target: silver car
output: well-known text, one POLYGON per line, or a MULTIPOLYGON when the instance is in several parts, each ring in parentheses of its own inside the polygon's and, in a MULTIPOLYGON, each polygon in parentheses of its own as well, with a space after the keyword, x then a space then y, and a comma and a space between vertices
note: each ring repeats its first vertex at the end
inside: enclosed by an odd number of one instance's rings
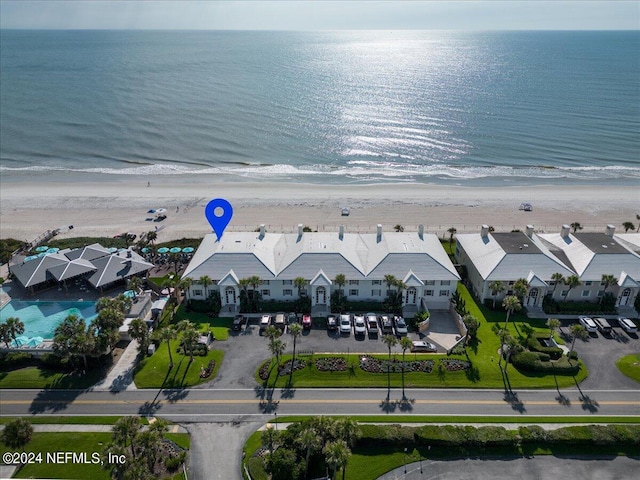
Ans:
POLYGON ((419 353, 420 352, 437 352, 437 347, 433 344, 426 341, 413 341, 412 344, 411 352, 419 353))
POLYGON ((619 326, 628 333, 637 333, 638 331, 638 327, 629 319, 628 318, 618 317, 617 321, 619 326))
POLYGON ((354 318, 354 334, 357 336, 365 336, 366 334, 366 326, 365 322, 364 317, 363 315, 356 315, 354 318))
POLYGON ((349 335, 351 331, 351 322, 350 315, 346 314, 341 314, 343 315, 340 315, 339 327, 339 331, 342 335, 343 334, 349 335))
POLYGON ((405 320, 400 316, 395 316, 394 319, 396 335, 399 336, 405 336, 409 333, 408 332, 407 326, 405 320))

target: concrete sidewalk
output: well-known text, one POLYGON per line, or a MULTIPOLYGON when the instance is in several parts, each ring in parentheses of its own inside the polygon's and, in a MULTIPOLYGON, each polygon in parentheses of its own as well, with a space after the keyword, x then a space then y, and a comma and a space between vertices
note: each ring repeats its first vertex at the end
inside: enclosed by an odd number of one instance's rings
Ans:
POLYGON ((113 367, 105 379, 95 384, 90 390, 103 391, 109 391, 116 392, 126 390, 133 390, 137 389, 133 381, 133 375, 138 354, 138 344, 137 340, 132 340, 127 347, 118 361, 113 367))
MULTIPOLYGON (((35 424, 32 425, 34 432, 40 433, 45 432, 45 433, 68 432, 86 432, 109 433, 113 430, 113 425, 95 424, 35 424)), ((189 433, 187 429, 177 424, 169 424, 167 432, 170 433, 189 433)), ((4 425, 0 425, 0 431, 4 430, 4 425)), ((143 429, 143 430, 147 428, 146 424, 143 429)), ((151 423, 153 419, 149 418, 151 423)))

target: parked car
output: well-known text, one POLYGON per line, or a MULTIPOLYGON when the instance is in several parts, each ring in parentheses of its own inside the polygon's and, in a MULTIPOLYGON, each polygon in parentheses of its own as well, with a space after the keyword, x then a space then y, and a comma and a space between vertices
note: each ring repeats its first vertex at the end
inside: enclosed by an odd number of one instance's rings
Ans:
POLYGON ((354 335, 357 336, 365 336, 366 334, 366 329, 365 320, 363 315, 356 315, 354 318, 354 335))
POLYGON ((429 342, 420 340, 421 341, 413 341, 412 343, 411 352, 419 353, 420 352, 437 352, 437 347, 433 344, 429 342))
POLYGON ((232 325, 232 330, 235 331, 240 331, 245 324, 247 319, 242 315, 236 315, 234 318, 232 325))
POLYGON ((329 315, 327 318, 327 329, 330 331, 334 331, 338 329, 338 320, 336 316, 334 315, 329 315))
POLYGON ((271 315, 267 314, 263 314, 261 318, 259 326, 261 332, 262 331, 264 330, 271 325, 272 319, 271 315))
POLYGON ((285 312, 277 312, 276 315, 274 325, 275 327, 284 330, 286 326, 285 312))
POLYGON ((383 315, 380 320, 381 322, 381 326, 382 334, 387 335, 387 334, 392 335, 394 334, 392 321, 389 316, 385 315, 383 315))
POLYGON ((396 316, 395 315, 394 320, 396 335, 399 336, 406 336, 408 333, 408 329, 405 320, 400 316, 396 316))
POLYGON ((612 332, 612 328, 608 321, 605 318, 599 317, 593 319, 596 324, 598 329, 604 334, 609 334, 612 332))
POLYGON ((298 321, 297 314, 292 312, 287 315, 287 322, 289 325, 293 323, 297 323, 298 321))
POLYGON ((598 328, 596 324, 593 319, 589 317, 582 316, 578 318, 581 325, 582 324, 589 333, 593 333, 597 332, 598 328))
POLYGON ((341 216, 349 216, 350 212, 350 208, 346 207, 343 207, 341 210, 341 216))
POLYGON ((349 335, 351 331, 351 322, 350 315, 348 314, 342 314, 341 316, 340 314, 339 329, 340 333, 349 335))
POLYGON ((310 330, 312 327, 312 319, 310 315, 303 315, 302 322, 303 329, 308 330, 310 330))
POLYGON ((366 325, 370 336, 377 336, 379 333, 379 327, 377 317, 374 313, 367 313, 366 316, 366 325))
POLYGON ((635 324, 634 322, 627 318, 619 317, 618 317, 617 321, 619 326, 628 333, 636 333, 638 332, 638 328, 635 324))

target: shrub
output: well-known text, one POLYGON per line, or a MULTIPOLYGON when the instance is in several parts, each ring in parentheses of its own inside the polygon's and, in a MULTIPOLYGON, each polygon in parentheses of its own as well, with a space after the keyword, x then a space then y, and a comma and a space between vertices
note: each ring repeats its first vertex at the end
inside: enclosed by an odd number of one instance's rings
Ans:
POLYGON ((544 346, 541 342, 541 340, 545 340, 549 338, 546 333, 534 332, 528 336, 527 341, 527 346, 530 350, 538 352, 545 353, 553 360, 557 360, 563 355, 563 351, 558 347, 551 347, 544 346))
POLYGON ((383 426, 362 424, 364 425, 359 425, 361 435, 357 442, 358 447, 373 447, 386 446, 395 447, 399 445, 410 445, 414 443, 414 428, 397 425, 391 425, 383 426))
POLYGON ((541 427, 537 425, 533 425, 529 426, 523 426, 519 427, 518 431, 522 443, 533 443, 546 442, 548 439, 548 434, 546 430, 541 427))
POLYGON ((600 303, 573 301, 557 301, 548 296, 544 297, 542 306, 545 313, 550 314, 602 314, 615 313, 615 297, 610 293, 605 294, 605 295, 600 303))
POLYGON ((9 367, 18 367, 30 364, 32 363, 32 357, 30 353, 24 352, 10 352, 5 354, 0 357, 0 363, 9 367))
POLYGON ((43 366, 55 369, 68 368, 69 359, 61 356, 54 353, 47 353, 40 357, 40 361, 43 366))
POLYGON ((18 418, 7 423, 2 434, 2 441, 8 446, 12 448, 20 448, 26 445, 31 440, 33 433, 33 428, 29 422, 22 418, 18 418))
POLYGON ((566 358, 561 359, 555 362, 548 361, 548 355, 543 353, 527 351, 524 351, 511 357, 511 362, 517 369, 531 372, 550 373, 561 375, 573 375, 577 374, 580 368, 580 364, 570 364, 566 358))

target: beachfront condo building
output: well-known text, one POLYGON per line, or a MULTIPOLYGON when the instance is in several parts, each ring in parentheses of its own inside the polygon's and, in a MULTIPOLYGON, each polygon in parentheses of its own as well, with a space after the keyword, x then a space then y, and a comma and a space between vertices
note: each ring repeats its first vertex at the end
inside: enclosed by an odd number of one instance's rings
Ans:
POLYGON ((205 237, 183 274, 183 278, 190 278, 193 282, 186 295, 192 299, 205 299, 213 288, 219 292, 222 304, 222 315, 237 314, 240 302, 241 279, 256 276, 261 280, 259 288, 263 300, 294 301, 299 294, 295 282, 296 277, 307 280, 302 293, 310 297, 313 314, 323 315, 331 312, 331 294, 338 288, 352 301, 383 301, 388 293, 385 276, 391 275, 404 283, 403 300, 405 315, 410 317, 423 306, 431 310, 447 309, 460 277, 436 235, 424 233, 424 228, 420 227, 418 232, 384 232, 379 224, 375 234, 345 233, 343 226, 338 232, 304 232, 301 224, 296 234, 268 233, 262 225, 258 232, 226 232, 219 241, 212 233, 205 237), (206 275, 213 283, 206 290, 199 280, 206 275), (336 285, 335 278, 344 274, 345 285, 336 285))
POLYGON ((469 283, 475 295, 483 301, 487 299, 501 301, 505 296, 514 294, 513 286, 519 278, 527 279, 528 288, 522 304, 527 307, 541 307, 543 298, 549 294, 554 300, 598 302, 605 293, 612 293, 616 298, 616 307, 631 308, 640 288, 640 234, 615 234, 615 226, 609 225, 604 232, 590 233, 572 233, 569 225, 563 225, 557 233, 536 233, 533 226, 528 225, 524 232, 497 233, 489 231, 489 226, 483 226, 478 234, 457 234, 455 257, 458 263, 465 265, 469 283), (565 281, 556 281, 556 274, 560 274, 565 280, 572 276, 578 277, 580 283, 572 286, 565 281), (603 281, 603 275, 611 275, 616 280, 610 284, 603 281), (492 286, 497 281, 503 286, 498 292, 492 286))

